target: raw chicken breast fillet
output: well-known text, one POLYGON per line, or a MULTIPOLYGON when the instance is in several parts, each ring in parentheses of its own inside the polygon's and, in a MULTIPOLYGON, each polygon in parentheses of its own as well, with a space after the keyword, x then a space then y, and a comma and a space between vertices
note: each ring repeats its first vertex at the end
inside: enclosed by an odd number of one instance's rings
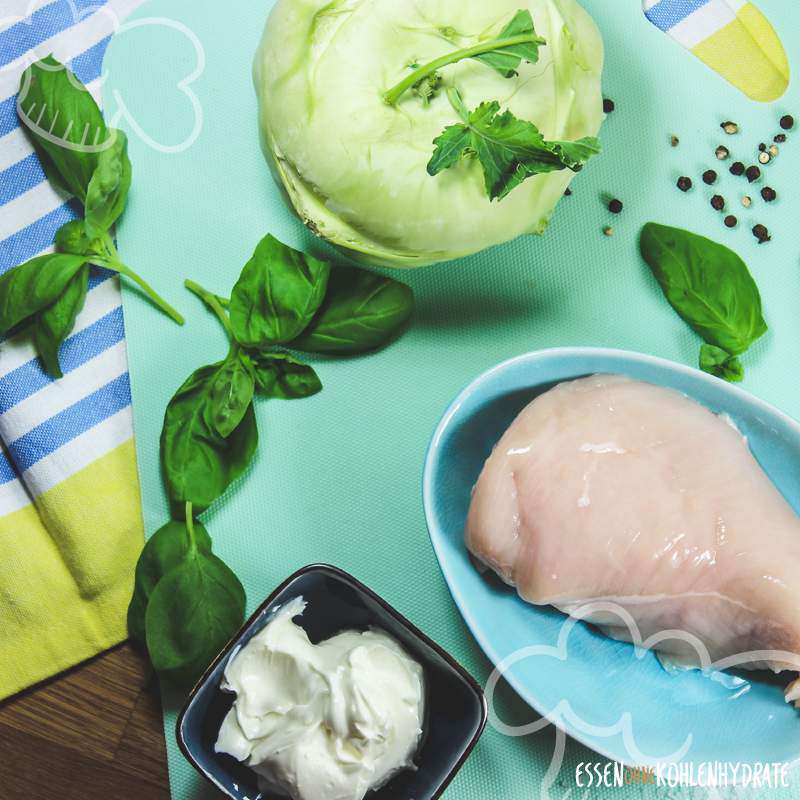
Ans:
MULTIPOLYGON (((727 420, 675 391, 619 376, 599 375, 558 385, 529 403, 506 432, 487 461, 476 485, 464 534, 469 551, 534 605, 553 605, 567 613, 592 600, 612 600, 632 615, 643 639, 663 631, 680 630, 702 641, 712 662, 754 652, 741 667, 799 670, 800 644, 800 520, 757 463, 741 433, 727 420)), ((629 629, 616 614, 601 611, 584 616, 613 638, 630 640, 629 629)), ((656 648, 681 663, 698 664, 698 650, 681 638, 661 641, 656 648)), ((800 683, 786 691, 788 700, 800 697, 800 683)))

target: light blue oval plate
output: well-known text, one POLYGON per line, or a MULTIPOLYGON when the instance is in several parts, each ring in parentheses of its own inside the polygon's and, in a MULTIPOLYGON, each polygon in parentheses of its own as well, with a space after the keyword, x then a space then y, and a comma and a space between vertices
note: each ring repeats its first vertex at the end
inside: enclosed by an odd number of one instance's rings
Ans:
POLYGON ((667 762, 793 762, 800 758, 800 713, 784 702, 782 687, 786 680, 755 673, 746 680, 710 678, 697 671, 670 674, 662 668, 654 654, 607 638, 591 627, 571 620, 553 609, 532 607, 494 578, 480 574, 468 557, 462 538, 472 488, 491 449, 520 410, 537 395, 559 382, 595 373, 617 373, 679 390, 717 412, 729 414, 747 437, 756 458, 794 508, 800 511, 800 424, 742 390, 699 371, 651 356, 610 349, 571 348, 538 351, 507 361, 481 375, 460 394, 445 413, 434 434, 424 466, 424 505, 431 538, 449 588, 470 630, 495 666, 527 647, 525 655, 504 671, 504 677, 527 703, 566 732, 606 757, 632 765, 649 765, 667 762))

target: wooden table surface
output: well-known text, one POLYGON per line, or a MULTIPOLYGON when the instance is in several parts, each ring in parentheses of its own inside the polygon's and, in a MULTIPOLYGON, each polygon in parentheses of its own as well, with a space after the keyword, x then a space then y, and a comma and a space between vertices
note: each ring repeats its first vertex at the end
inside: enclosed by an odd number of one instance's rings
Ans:
POLYGON ((0 704, 0 798, 7 800, 169 800, 165 746, 158 690, 144 661, 127 643, 68 672, 0 704))

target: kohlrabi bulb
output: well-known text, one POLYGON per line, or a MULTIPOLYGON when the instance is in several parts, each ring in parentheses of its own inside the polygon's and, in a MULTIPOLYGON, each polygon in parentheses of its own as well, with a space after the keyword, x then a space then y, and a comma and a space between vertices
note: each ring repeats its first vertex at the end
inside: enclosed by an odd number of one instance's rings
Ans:
POLYGON ((461 122, 446 89, 456 87, 468 110, 494 99, 520 119, 534 123, 547 140, 573 140, 597 134, 603 118, 600 82, 604 47, 594 22, 574 0, 278 0, 269 18, 254 68, 264 148, 298 215, 316 233, 365 262, 398 267, 413 267, 465 256, 524 234, 542 233, 574 173, 567 169, 533 175, 499 201, 489 199, 477 158, 462 158, 455 166, 431 177, 427 170, 436 139, 447 126, 461 122), (414 69, 441 56, 497 37, 520 10, 530 10, 537 35, 545 40, 536 63, 521 63, 515 76, 508 79, 481 61, 468 58, 440 69, 441 84, 427 102, 420 91, 407 90, 395 105, 387 104, 384 94, 414 69))

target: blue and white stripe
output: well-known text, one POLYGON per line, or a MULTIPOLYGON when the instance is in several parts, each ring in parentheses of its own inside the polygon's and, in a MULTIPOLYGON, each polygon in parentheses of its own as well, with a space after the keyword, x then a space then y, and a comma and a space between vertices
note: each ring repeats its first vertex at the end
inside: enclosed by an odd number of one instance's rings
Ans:
POLYGON ((735 20, 738 12, 749 0, 643 0, 644 13, 655 26, 667 33, 687 49, 691 49, 707 39, 725 25, 735 20))
MULTIPOLYGON (((132 416, 119 280, 102 270, 93 270, 86 303, 60 353, 64 378, 55 383, 44 373, 28 337, 21 335, 0 343, 0 517, 31 503, 36 497, 131 438, 132 416)), ((70 66, 95 97, 99 96, 103 56, 110 37, 124 17, 143 0, 4 0, 0 16, 0 273, 38 255, 51 251, 54 234, 63 223, 79 215, 71 200, 49 185, 16 115, 16 95, 21 72, 30 62, 49 53, 70 66)))

